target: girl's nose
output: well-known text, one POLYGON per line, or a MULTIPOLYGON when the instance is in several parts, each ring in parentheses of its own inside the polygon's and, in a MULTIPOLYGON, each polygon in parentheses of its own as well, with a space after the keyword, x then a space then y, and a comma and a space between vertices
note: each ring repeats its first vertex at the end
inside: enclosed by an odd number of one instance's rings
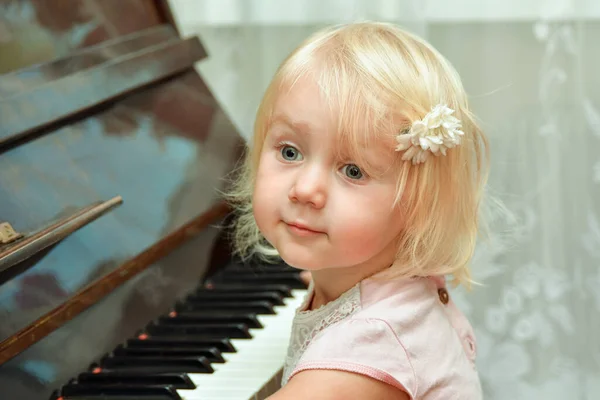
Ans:
POLYGON ((322 167, 306 165, 299 172, 294 183, 291 188, 288 196, 290 201, 309 205, 312 207, 319 209, 323 208, 326 202, 327 182, 326 173, 322 167))

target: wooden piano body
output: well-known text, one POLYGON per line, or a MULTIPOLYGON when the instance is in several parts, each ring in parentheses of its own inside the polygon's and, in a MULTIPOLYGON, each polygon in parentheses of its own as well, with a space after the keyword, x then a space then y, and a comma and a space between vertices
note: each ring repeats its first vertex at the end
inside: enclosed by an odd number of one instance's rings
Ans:
MULTIPOLYGON (((229 211, 218 196, 243 151, 242 139, 193 66, 207 56, 199 38, 180 38, 166 0, 0 0, 0 224, 0 327, 0 399, 95 398, 91 396, 69 397, 59 389, 154 320, 163 316, 221 267, 231 262, 226 237, 221 226, 229 211)), ((238 283, 244 280, 243 270, 238 277, 238 283)))

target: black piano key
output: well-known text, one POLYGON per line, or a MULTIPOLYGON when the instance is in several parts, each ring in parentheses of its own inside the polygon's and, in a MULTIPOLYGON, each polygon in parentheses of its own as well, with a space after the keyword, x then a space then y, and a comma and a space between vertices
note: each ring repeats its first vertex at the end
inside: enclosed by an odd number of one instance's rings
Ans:
POLYGON ((234 274, 216 277, 212 281, 216 284, 220 282, 235 283, 245 283, 250 286, 257 283, 266 284, 284 284, 296 289, 306 289, 307 286, 297 273, 273 273, 257 275, 250 273, 241 273, 239 274, 234 274))
POLYGON ((221 353, 217 348, 213 347, 184 348, 168 347, 162 347, 130 348, 119 344, 112 352, 113 355, 118 356, 154 357, 206 357, 210 363, 223 363, 224 359, 221 353))
POLYGON ((231 302, 217 302, 211 303, 209 308, 204 302, 178 302, 175 306, 175 312, 190 311, 200 311, 209 312, 217 315, 223 312, 229 312, 234 311, 261 314, 272 315, 276 314, 274 307, 271 303, 264 301, 238 302, 235 301, 231 302))
MULTIPOLYGON (((291 271, 274 270, 266 272, 262 272, 258 270, 244 270, 234 269, 232 270, 224 270, 218 273, 211 277, 211 281, 216 282, 222 279, 225 283, 229 278, 239 277, 261 277, 265 278, 270 277, 286 278, 293 277, 299 277, 301 272, 297 270, 291 271)), ((273 284, 284 285, 287 283, 281 282, 257 282, 257 284, 266 285, 273 284)))
POLYGON ((208 360, 204 357, 147 357, 125 356, 109 356, 103 358, 100 362, 100 368, 108 370, 124 370, 149 373, 169 373, 174 372, 197 373, 210 373, 214 372, 208 360))
POLYGON ((284 297, 292 297, 290 286, 279 284, 264 284, 248 285, 233 283, 226 283, 220 282, 218 283, 208 283, 196 290, 196 293, 201 292, 211 291, 215 292, 242 293, 278 292, 284 297))
POLYGON ((189 301, 199 303, 205 303, 208 308, 211 302, 216 302, 220 303, 225 302, 265 301, 267 301, 275 305, 284 305, 284 298, 279 293, 275 292, 242 293, 214 292, 215 291, 201 291, 193 294, 187 297, 185 301, 189 301))
POLYGON ((261 267, 280 268, 293 268, 282 260, 281 259, 277 261, 267 262, 263 260, 257 258, 245 260, 236 257, 231 259, 228 263, 225 264, 223 268, 228 268, 234 266, 240 266, 248 268, 252 268, 257 266, 261 267))
POLYGON ((175 325, 183 324, 184 325, 220 324, 244 324, 251 328, 263 328, 256 315, 256 314, 245 313, 225 312, 214 314, 209 312, 197 311, 185 311, 183 312, 173 312, 166 316, 158 318, 158 324, 175 325))
POLYGON ((168 348, 172 347, 177 348, 188 348, 209 347, 213 347, 224 353, 230 353, 235 352, 235 349, 229 338, 199 338, 183 336, 179 337, 155 337, 143 334, 136 339, 128 339, 125 344, 128 348, 152 348, 161 347, 168 348))
POLYGON ((243 273, 256 274, 286 273, 298 274, 302 271, 288 266, 255 265, 246 266, 237 264, 233 264, 222 269, 214 275, 243 273))
POLYGON ((122 384, 139 386, 146 385, 158 385, 171 386, 177 389, 195 389, 196 385, 192 381, 186 373, 145 374, 135 373, 124 371, 100 371, 98 372, 86 372, 82 373, 77 376, 76 383, 82 384, 105 385, 111 385, 122 384))
POLYGON ((171 324, 164 322, 159 323, 153 322, 146 327, 146 331, 151 335, 171 335, 175 336, 186 335, 206 335, 225 336, 230 338, 243 339, 251 339, 252 336, 247 325, 239 323, 205 324, 171 324))
POLYGON ((67 400, 148 400, 182 400, 174 387, 157 385, 145 385, 141 386, 133 385, 117 385, 111 386, 87 384, 67 384, 62 387, 60 391, 60 398, 67 400))

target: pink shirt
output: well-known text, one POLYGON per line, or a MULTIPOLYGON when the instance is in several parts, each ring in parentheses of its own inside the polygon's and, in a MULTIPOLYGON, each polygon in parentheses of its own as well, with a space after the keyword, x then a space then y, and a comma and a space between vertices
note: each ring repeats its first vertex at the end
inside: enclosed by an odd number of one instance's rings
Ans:
POLYGON ((481 386, 475 364, 476 345, 472 327, 448 296, 443 279, 427 278, 381 280, 368 277, 337 299, 316 310, 305 311, 313 293, 311 285, 304 303, 296 313, 292 328, 292 335, 285 364, 282 385, 301 371, 311 369, 334 369, 362 374, 402 389, 413 399, 436 400, 468 399, 475 400, 482 398, 481 386))

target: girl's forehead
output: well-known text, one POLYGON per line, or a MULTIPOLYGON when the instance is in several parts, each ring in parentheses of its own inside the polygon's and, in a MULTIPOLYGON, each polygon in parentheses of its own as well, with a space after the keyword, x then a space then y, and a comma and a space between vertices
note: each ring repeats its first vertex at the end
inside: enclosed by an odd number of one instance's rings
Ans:
POLYGON ((274 94, 269 123, 283 122, 302 133, 318 135, 327 135, 327 139, 332 140, 336 152, 342 157, 360 161, 364 164, 389 164, 395 159, 396 135, 400 129, 400 121, 393 117, 392 106, 387 99, 378 92, 359 84, 351 88, 342 80, 336 85, 328 84, 327 80, 319 79, 319 74, 313 72, 282 80, 274 94))
POLYGON ((317 107, 314 113, 299 104, 291 104, 283 100, 276 103, 268 121, 268 127, 283 126, 302 136, 327 136, 336 142, 338 147, 347 151, 353 148, 386 150, 394 148, 396 144, 395 137, 396 133, 393 127, 383 126, 370 126, 367 118, 356 118, 348 119, 335 108, 325 109, 317 107))
POLYGON ((320 85, 313 79, 302 77, 290 84, 281 85, 279 89, 275 91, 269 112, 270 116, 269 120, 276 120, 281 119, 314 121, 318 120, 325 121, 339 132, 343 134, 352 134, 357 137, 361 136, 368 141, 376 137, 385 140, 389 140, 401 124, 401 120, 393 116, 392 106, 376 98, 376 94, 366 95, 363 90, 353 94, 342 93, 338 90, 328 90, 320 85))

